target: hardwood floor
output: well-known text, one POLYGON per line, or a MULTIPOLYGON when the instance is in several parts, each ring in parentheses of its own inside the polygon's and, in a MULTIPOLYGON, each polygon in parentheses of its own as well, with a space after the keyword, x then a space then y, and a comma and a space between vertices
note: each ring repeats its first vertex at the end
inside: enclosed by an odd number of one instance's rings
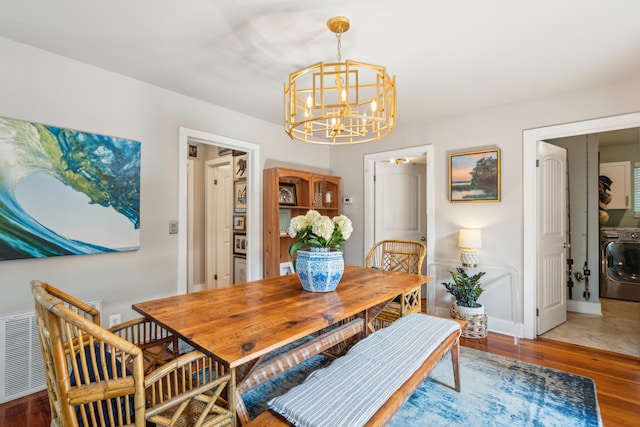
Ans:
POLYGON ((46 391, 37 393, 0 405, 0 426, 7 427, 34 427, 49 426, 51 420, 49 403, 46 391))
MULTIPOLYGON (((514 345, 512 337, 490 333, 488 337, 483 339, 461 339, 464 346, 497 354, 591 378, 595 381, 604 427, 637 426, 640 409, 640 358, 541 338, 534 340, 520 340, 519 345, 514 345)), ((49 407, 46 391, 0 405, 0 427, 41 427, 48 426, 50 422, 49 407)))

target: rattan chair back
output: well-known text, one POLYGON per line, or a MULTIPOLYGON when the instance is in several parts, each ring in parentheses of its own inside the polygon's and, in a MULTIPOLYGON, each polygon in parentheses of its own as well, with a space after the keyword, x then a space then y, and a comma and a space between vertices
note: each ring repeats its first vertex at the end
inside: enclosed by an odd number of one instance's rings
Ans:
POLYGON ((197 351, 181 356, 151 372, 145 377, 143 350, 135 345, 99 325, 99 313, 94 313, 82 303, 41 281, 32 281, 32 288, 52 418, 51 426, 93 426, 97 427, 118 426, 145 426, 148 421, 160 426, 179 425, 195 426, 232 424, 234 416, 227 403, 231 376, 227 370, 209 357, 197 351))
POLYGON ((415 274, 420 274, 423 262, 426 255, 426 246, 422 243, 418 241, 406 240, 384 240, 376 243, 371 249, 366 257, 365 263, 367 268, 376 268, 393 271, 400 271, 415 274))
MULTIPOLYGON (((384 240, 376 243, 366 256, 365 263, 366 268, 374 268, 392 271, 399 271, 414 274, 420 274, 426 253, 426 246, 419 241, 405 240, 384 240)), ((421 312, 421 289, 419 287, 402 294, 399 298, 388 304, 372 323, 376 330, 387 326, 394 321, 412 312, 421 312)))

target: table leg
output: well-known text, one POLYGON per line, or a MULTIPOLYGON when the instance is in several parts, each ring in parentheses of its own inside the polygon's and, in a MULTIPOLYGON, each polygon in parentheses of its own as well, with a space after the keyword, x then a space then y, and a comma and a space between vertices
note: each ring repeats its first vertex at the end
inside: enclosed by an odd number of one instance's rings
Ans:
POLYGON ((369 308, 363 313, 365 323, 367 327, 364 332, 366 337, 371 333, 375 332, 375 329, 373 325, 373 322, 375 319, 393 299, 391 299, 384 302, 369 308))
POLYGON ((231 368, 230 372, 231 376, 228 393, 228 401, 229 409, 231 413, 231 425, 235 427, 237 424, 237 414, 236 381, 236 368, 231 368))
POLYGON ((236 413, 241 425, 250 422, 250 417, 242 398, 242 394, 270 380, 314 356, 339 345, 344 342, 363 333, 365 328, 363 320, 355 319, 348 323, 337 327, 279 355, 257 364, 250 362, 252 368, 248 369, 242 368, 243 376, 235 387, 236 413))
POLYGON ((240 426, 244 425, 250 422, 251 420, 247 409, 242 398, 239 390, 236 390, 235 395, 235 402, 236 400, 235 409, 236 417, 238 422, 240 426))

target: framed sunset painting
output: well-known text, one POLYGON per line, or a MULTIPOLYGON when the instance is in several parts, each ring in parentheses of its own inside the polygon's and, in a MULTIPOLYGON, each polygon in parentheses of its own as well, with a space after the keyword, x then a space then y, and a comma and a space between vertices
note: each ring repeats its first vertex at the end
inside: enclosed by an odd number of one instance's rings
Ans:
POLYGON ((0 247, 0 261, 7 260, 139 250, 140 244, 140 142, 49 125, 7 118, 0 118, 0 247))
POLYGON ((449 154, 449 201, 454 202, 500 202, 500 148, 486 150, 449 154))

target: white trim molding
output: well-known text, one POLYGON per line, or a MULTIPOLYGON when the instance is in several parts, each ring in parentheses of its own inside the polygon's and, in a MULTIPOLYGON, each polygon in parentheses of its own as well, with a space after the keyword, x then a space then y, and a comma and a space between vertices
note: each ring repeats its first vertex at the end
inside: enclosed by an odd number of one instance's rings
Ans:
POLYGON ((537 274, 538 256, 537 252, 538 234, 538 205, 537 201, 538 189, 536 178, 537 142, 557 138, 591 134, 615 130, 640 127, 640 112, 628 114, 532 129, 523 130, 523 264, 523 293, 524 299, 523 316, 524 323, 523 338, 534 339, 537 335, 537 320, 536 315, 538 278, 537 274))
MULTIPOLYGON (((218 146, 246 152, 249 174, 247 181, 248 207, 247 238, 250 243, 247 253, 247 281, 262 279, 263 266, 262 217, 262 172, 260 168, 260 145, 219 135, 182 127, 179 128, 178 179, 178 221, 183 230, 186 230, 187 216, 187 162, 188 144, 194 142, 218 146)), ((177 291, 179 295, 187 292, 187 232, 178 232, 178 276, 177 291)))

